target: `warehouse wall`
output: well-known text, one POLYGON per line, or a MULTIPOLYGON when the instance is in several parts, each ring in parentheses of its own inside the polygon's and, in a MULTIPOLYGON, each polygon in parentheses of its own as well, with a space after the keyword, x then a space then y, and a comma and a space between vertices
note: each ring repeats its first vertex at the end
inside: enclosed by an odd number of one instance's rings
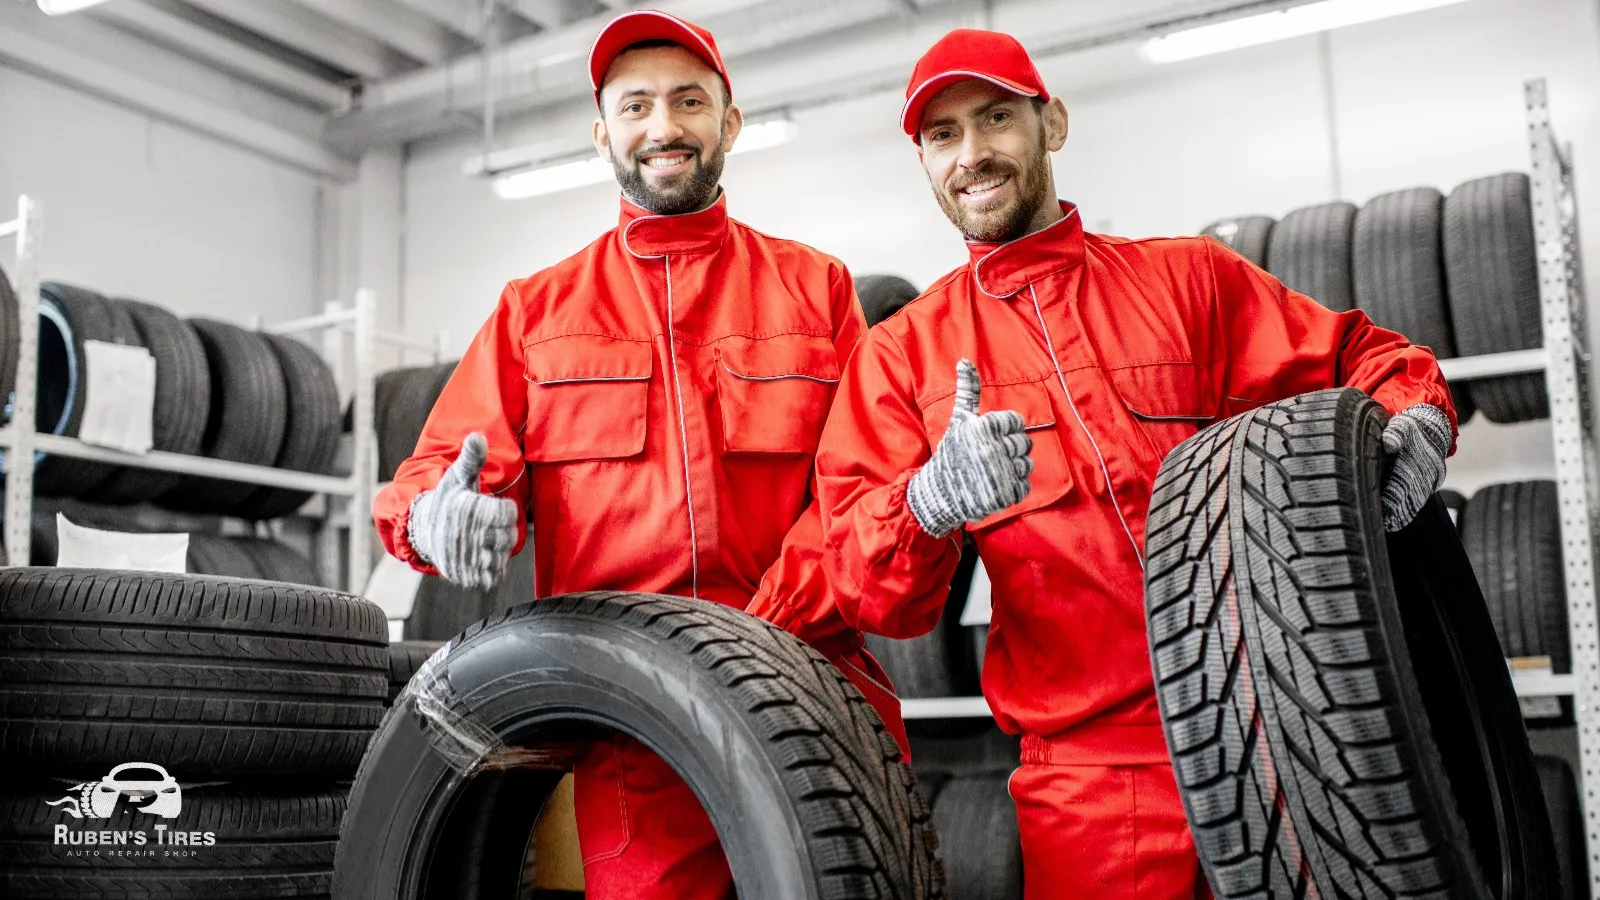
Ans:
MULTIPOLYGON (((1549 77, 1557 130, 1576 145, 1580 184, 1595 184, 1600 174, 1600 123, 1595 116, 1600 69, 1600 26, 1589 0, 1474 0, 1463 5, 1166 67, 1146 66, 1128 45, 1043 61, 1042 72, 1072 111, 1072 135, 1055 162, 1060 195, 1078 201, 1091 228, 1134 236, 1190 233, 1222 214, 1257 212, 1279 215, 1295 207, 1340 197, 1359 202, 1384 191, 1426 184, 1446 190, 1466 179, 1528 166, 1521 83, 1534 75, 1549 77)), ((801 134, 791 145, 730 159, 725 179, 734 215, 765 231, 802 240, 841 257, 858 273, 891 271, 924 285, 963 260, 965 251, 927 192, 912 146, 894 127, 901 97, 882 93, 797 114, 801 134)), ((526 201, 500 201, 485 182, 463 178, 459 167, 474 147, 455 142, 416 149, 407 168, 404 315, 408 330, 420 333, 443 327, 465 340, 491 308, 501 285, 573 253, 615 222, 615 187, 609 184, 526 201)), ((1504 429, 1476 422, 1451 479, 1469 490, 1482 481, 1547 473, 1551 464, 1547 432, 1538 424, 1504 429)), ((1042 17, 1000 6, 992 24, 1026 38, 1042 17)), ((590 112, 577 109, 540 124, 541 134, 585 133, 590 112)), ((1589 190, 1583 204, 1591 260, 1600 238, 1600 193, 1589 190)))
MULTIPOLYGON (((39 199, 45 216, 40 276, 150 300, 182 313, 243 321, 250 312, 260 312, 269 321, 293 317, 320 307, 326 261, 320 252, 319 178, 9 68, 0 67, 0 122, 5 123, 5 141, 0 147, 0 196, 8 204, 0 219, 10 218, 15 195, 25 192, 39 199)), ((9 244, 0 259, 10 266, 9 244)))

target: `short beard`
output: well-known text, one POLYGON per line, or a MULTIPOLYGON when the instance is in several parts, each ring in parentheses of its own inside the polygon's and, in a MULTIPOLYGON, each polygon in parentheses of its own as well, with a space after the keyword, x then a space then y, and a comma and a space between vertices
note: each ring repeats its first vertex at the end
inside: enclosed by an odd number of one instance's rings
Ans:
POLYGON ((1005 243, 1025 236, 1039 211, 1056 200, 1050 194, 1050 165, 1042 122, 1037 150, 1021 172, 1007 166, 987 165, 962 181, 964 186, 998 176, 1011 175, 1019 198, 1010 209, 988 214, 975 213, 965 207, 949 188, 934 189, 936 200, 948 218, 968 241, 983 243, 1005 243))
POLYGON ((642 148, 625 162, 613 152, 609 157, 623 194, 631 203, 657 215, 677 215, 697 211, 708 206, 716 196, 725 161, 721 133, 709 153, 690 143, 682 141, 642 148), (648 154, 678 150, 694 153, 695 167, 692 173, 675 186, 662 190, 655 189, 647 181, 642 171, 644 166, 643 157, 648 154))

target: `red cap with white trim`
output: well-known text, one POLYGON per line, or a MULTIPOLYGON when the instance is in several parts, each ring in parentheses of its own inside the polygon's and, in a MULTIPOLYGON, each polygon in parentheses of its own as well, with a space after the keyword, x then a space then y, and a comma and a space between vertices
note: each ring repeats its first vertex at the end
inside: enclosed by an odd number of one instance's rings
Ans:
POLYGON ((901 116, 901 124, 905 133, 917 139, 923 113, 928 103, 946 87, 967 79, 982 79, 1019 94, 1047 101, 1051 98, 1036 67, 1017 39, 1003 33, 972 29, 956 29, 944 36, 919 59, 907 87, 905 104, 901 116))
POLYGON ((601 30, 592 47, 589 57, 589 72, 597 103, 605 74, 616 57, 627 47, 643 41, 664 40, 678 44, 696 55, 720 76, 732 94, 724 64, 711 33, 705 29, 670 14, 654 10, 635 10, 616 17, 601 30))

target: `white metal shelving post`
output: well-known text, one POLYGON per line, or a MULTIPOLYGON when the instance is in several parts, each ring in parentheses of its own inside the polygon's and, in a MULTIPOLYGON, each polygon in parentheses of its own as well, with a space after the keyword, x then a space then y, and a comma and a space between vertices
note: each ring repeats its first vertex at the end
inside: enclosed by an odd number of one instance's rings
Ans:
POLYGON ((10 565, 27 565, 31 548, 31 516, 33 481, 34 428, 36 397, 35 385, 37 368, 39 288, 38 267, 40 212, 37 202, 25 195, 19 197, 17 218, 3 227, 14 234, 16 247, 14 290, 20 320, 17 335, 17 380, 11 419, 22 424, 11 429, 11 439, 6 443, 8 456, 5 499, 5 544, 10 565))

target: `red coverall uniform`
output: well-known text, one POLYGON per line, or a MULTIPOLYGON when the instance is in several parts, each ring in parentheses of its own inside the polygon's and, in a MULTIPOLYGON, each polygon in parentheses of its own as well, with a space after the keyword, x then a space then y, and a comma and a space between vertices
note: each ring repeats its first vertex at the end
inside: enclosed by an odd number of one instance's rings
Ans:
POLYGON ((1152 482, 1166 452, 1208 422, 1299 393, 1341 385, 1360 387, 1393 412, 1421 402, 1455 413, 1434 357, 1356 312, 1333 313, 1291 290, 1208 237, 1132 241, 1084 233, 1076 209, 1064 203, 1065 220, 1007 245, 971 245, 971 260, 870 333, 849 363, 818 454, 818 489, 838 605, 849 624, 894 637, 913 637, 935 627, 959 555, 960 533, 934 539, 917 524, 904 499, 908 478, 928 460, 951 418, 956 361, 970 358, 981 376, 981 411, 1008 409, 1021 413, 1033 442, 1031 492, 1019 503, 969 527, 993 584, 994 607, 983 678, 986 697, 1002 729, 1022 733, 1023 762, 1009 784, 1021 825, 1028 900, 1191 897, 1203 887, 1159 721, 1148 652, 1143 599, 1142 550, 1152 482))
MULTIPOLYGON (((873 704, 905 747, 904 727, 887 678, 837 613, 822 563, 820 519, 811 491, 812 460, 843 365, 865 328, 848 272, 839 261, 798 243, 772 238, 729 219, 723 197, 703 212, 659 217, 623 201, 619 225, 578 254, 506 288, 496 309, 467 350, 427 422, 414 454, 375 500, 375 517, 387 551, 427 573, 405 535, 410 503, 419 492, 434 487, 470 431, 485 433, 489 449, 480 489, 514 499, 531 520, 536 596, 609 589, 674 594, 744 608, 757 594, 781 596, 793 630, 831 656, 873 704)), ((732 898, 731 874, 711 823, 691 791, 667 764, 633 739, 621 739, 597 747, 575 770, 576 810, 589 899, 732 898)))

